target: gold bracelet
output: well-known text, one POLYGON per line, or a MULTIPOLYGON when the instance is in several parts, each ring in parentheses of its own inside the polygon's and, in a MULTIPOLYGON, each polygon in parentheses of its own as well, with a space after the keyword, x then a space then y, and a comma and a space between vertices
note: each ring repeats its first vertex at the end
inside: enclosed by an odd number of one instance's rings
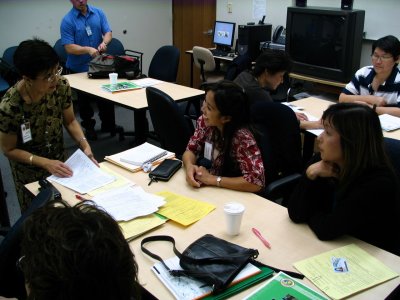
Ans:
POLYGON ((29 158, 29 162, 31 166, 33 163, 33 159, 34 155, 32 153, 29 158))

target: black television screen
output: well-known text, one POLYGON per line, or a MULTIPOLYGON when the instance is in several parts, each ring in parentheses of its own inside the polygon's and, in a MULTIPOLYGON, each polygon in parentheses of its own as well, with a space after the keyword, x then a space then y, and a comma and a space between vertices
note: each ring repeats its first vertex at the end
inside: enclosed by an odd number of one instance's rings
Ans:
POLYGON ((348 82, 360 66, 361 46, 363 34, 364 20, 365 11, 361 10, 344 10, 333 8, 311 7, 289 7, 287 12, 286 45, 286 50, 294 61, 293 72, 328 80, 332 80, 342 82, 348 82))
POLYGON ((235 31, 236 23, 219 21, 215 21, 214 30, 213 42, 216 46, 217 48, 228 51, 232 48, 233 44, 235 31))

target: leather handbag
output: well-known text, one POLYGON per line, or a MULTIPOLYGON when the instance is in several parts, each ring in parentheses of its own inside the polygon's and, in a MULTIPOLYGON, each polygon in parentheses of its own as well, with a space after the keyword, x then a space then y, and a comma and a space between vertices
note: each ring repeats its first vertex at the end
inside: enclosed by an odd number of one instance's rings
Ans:
POLYGON ((164 235, 147 237, 142 240, 141 245, 142 251, 153 258, 159 260, 172 276, 188 276, 200 280, 213 287, 213 294, 217 294, 227 288, 232 281, 247 264, 258 257, 258 250, 245 248, 216 237, 210 234, 206 234, 192 243, 181 253, 175 248, 175 241, 173 237, 164 235), (183 270, 171 270, 160 257, 151 252, 144 247, 145 244, 152 241, 167 241, 172 243, 174 252, 180 258, 180 265, 183 270))
POLYGON ((104 54, 96 56, 89 63, 88 77, 93 79, 104 78, 108 78, 110 73, 118 73, 119 78, 126 78, 130 77, 135 78, 140 74, 139 60, 133 56, 127 55, 115 55, 104 54))

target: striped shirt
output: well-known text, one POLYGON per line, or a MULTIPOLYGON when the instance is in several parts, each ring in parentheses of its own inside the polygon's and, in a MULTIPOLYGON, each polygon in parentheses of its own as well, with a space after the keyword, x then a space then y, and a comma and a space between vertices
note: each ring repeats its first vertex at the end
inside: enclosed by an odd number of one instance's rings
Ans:
POLYGON ((400 106, 400 71, 396 65, 393 69, 390 75, 387 79, 383 84, 379 86, 377 91, 372 90, 372 82, 376 74, 376 73, 372 66, 367 66, 362 68, 357 71, 351 81, 345 87, 342 92, 348 95, 372 95, 376 96, 383 97, 386 102, 388 106, 400 106))

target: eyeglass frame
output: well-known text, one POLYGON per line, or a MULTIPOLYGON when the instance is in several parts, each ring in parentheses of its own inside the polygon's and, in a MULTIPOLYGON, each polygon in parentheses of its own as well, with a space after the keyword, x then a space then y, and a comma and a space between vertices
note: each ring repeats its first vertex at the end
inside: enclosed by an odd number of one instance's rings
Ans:
POLYGON ((371 55, 371 59, 376 61, 381 60, 381 62, 385 62, 390 60, 390 59, 394 57, 392 55, 388 56, 380 56, 374 53, 372 54, 371 55))
POLYGON ((58 67, 56 72, 50 75, 44 77, 43 79, 48 80, 46 81, 51 82, 53 81, 57 78, 61 76, 63 69, 63 68, 64 67, 60 66, 58 67))

